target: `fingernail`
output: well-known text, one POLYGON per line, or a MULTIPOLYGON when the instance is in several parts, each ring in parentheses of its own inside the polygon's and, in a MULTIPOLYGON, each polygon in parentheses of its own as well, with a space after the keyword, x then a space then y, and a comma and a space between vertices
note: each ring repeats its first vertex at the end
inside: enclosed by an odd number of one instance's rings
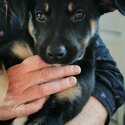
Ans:
POLYGON ((74 73, 79 74, 81 72, 81 68, 78 66, 73 66, 73 69, 74 73))
POLYGON ((69 83, 71 86, 76 85, 77 81, 78 80, 74 77, 70 77, 69 79, 69 83))

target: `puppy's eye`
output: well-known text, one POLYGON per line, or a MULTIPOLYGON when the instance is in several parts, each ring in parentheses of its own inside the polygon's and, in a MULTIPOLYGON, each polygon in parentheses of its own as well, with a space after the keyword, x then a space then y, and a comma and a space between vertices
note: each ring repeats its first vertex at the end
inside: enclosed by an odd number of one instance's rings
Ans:
POLYGON ((71 18, 72 22, 75 22, 73 23, 78 22, 85 18, 85 12, 82 10, 77 10, 71 18))
POLYGON ((45 23, 47 19, 46 15, 42 12, 40 11, 38 12, 36 12, 36 18, 38 22, 40 22, 45 23))

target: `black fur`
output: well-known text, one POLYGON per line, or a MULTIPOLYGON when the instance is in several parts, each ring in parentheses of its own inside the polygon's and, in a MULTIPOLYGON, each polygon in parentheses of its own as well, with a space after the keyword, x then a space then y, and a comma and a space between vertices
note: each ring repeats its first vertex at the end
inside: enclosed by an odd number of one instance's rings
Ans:
POLYGON ((1 45, 9 39, 8 37, 10 32, 10 28, 9 15, 8 17, 9 12, 7 7, 6 4, 7 6, 6 0, 0 0, 0 45, 1 45))
MULTIPOLYGON (((85 104, 88 100, 90 96, 93 91, 95 82, 95 60, 94 47, 96 39, 96 35, 98 35, 98 22, 100 15, 106 12, 115 10, 113 4, 107 5, 107 3, 103 4, 101 3, 106 1, 104 0, 53 0, 21 0, 23 1, 15 0, 11 0, 7 2, 10 6, 10 9, 16 14, 20 21, 22 27, 27 26, 25 33, 13 40, 9 43, 4 45, 0 50, 0 61, 5 65, 6 69, 13 65, 21 62, 22 58, 18 57, 12 50, 14 45, 18 41, 19 46, 22 41, 28 45, 34 54, 38 54, 46 63, 55 64, 60 64, 64 65, 69 64, 76 64, 80 66, 82 70, 81 74, 77 76, 78 83, 77 88, 81 93, 72 100, 69 94, 63 99, 58 98, 57 94, 52 95, 45 104, 43 108, 38 112, 30 116, 29 117, 26 125, 30 124, 47 125, 63 125, 77 115, 81 110, 85 104), (32 32, 28 25, 29 25, 29 19, 33 27, 32 32)), ((9 125, 10 121, 5 122, 1 122, 0 125, 5 125, 3 124, 9 125)), ((74 95, 78 93, 72 91, 74 95)))

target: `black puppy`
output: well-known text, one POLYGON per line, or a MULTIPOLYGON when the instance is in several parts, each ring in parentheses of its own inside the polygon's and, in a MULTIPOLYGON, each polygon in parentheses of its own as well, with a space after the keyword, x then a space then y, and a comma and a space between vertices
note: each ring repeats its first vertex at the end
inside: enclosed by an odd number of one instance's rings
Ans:
MULTIPOLYGON (((19 63, 26 58, 34 54, 38 54, 46 63, 57 65, 76 64, 80 66, 82 70, 81 74, 77 76, 78 84, 74 87, 59 93, 52 95, 45 104, 43 108, 38 112, 30 116, 23 123, 18 123, 18 125, 24 125, 22 124, 31 125, 63 125, 77 115, 81 110, 89 98, 94 89, 95 79, 95 60, 94 47, 98 33, 98 25, 99 17, 104 13, 115 10, 115 5, 109 0, 107 3, 107 0, 19 0, 9 0, 8 3, 12 11, 16 14, 19 19, 22 26, 27 25, 27 29, 26 33, 22 35, 18 38, 5 45, 0 51, 0 60, 4 65, 1 66, 1 77, 6 76, 5 70, 4 69, 9 67, 12 65, 19 63)), ((1 125, 10 124, 10 120, 9 122, 1 122, 1 125)), ((17 124, 18 120, 16 118, 12 124, 13 125, 17 124)))

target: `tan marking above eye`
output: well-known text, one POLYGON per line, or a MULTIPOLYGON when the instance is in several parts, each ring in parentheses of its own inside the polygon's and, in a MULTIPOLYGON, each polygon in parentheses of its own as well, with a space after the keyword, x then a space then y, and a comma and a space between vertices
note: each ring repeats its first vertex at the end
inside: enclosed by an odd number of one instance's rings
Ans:
POLYGON ((48 3, 44 3, 43 7, 45 12, 48 12, 49 10, 49 4, 48 3))
POLYGON ((73 12, 74 8, 74 5, 71 1, 68 5, 68 10, 69 12, 73 12))

